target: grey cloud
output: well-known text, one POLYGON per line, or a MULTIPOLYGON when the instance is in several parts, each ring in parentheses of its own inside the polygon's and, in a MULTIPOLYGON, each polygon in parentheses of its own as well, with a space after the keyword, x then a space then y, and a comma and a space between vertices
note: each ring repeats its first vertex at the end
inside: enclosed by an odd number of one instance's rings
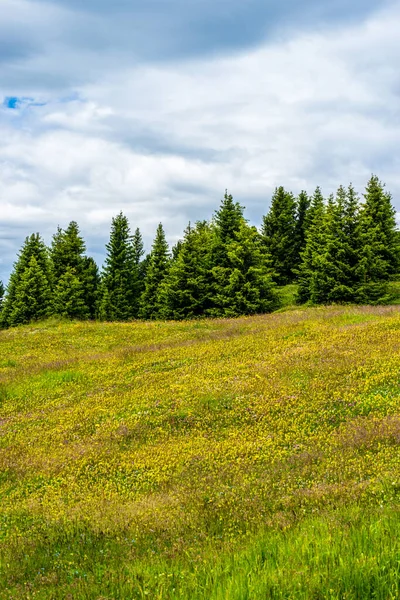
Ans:
MULTIPOLYGON (((300 33, 234 54, 175 62, 138 62, 129 65, 126 57, 117 64, 113 53, 102 66, 102 56, 91 59, 79 56, 79 49, 70 48, 69 62, 61 69, 68 84, 79 79, 79 97, 68 102, 59 102, 51 91, 46 107, 30 107, 16 115, 0 109, 0 244, 0 278, 7 276, 18 248, 26 235, 39 229, 49 241, 58 224, 65 227, 70 219, 78 219, 90 251, 100 261, 112 216, 122 209, 131 220, 132 227, 141 226, 149 248, 158 221, 163 220, 171 244, 180 236, 188 220, 208 218, 218 204, 226 186, 247 209, 247 217, 254 223, 259 223, 275 186, 283 184, 295 192, 321 185, 326 195, 335 190, 338 184, 353 181, 360 193, 371 172, 377 172, 392 192, 399 211, 400 171, 395 158, 400 139, 399 98, 396 60, 400 50, 398 35, 400 11, 396 6, 362 22, 331 30, 300 33), (84 74, 89 63, 92 71, 84 74)), ((52 73, 57 57, 44 53, 32 60, 32 73, 52 73)), ((23 95, 34 96, 35 83, 31 81, 23 95)), ((99 19, 98 13, 84 18, 99 19)))
POLYGON ((4 67, 2 75, 3 84, 18 91, 32 89, 55 91, 81 86, 87 81, 94 81, 103 73, 123 66, 133 66, 144 61, 156 63, 181 60, 236 51, 282 34, 285 28, 307 28, 311 31, 323 25, 354 19, 361 19, 372 10, 385 4, 387 0, 357 0, 349 4, 343 0, 326 1, 312 0, 300 3, 296 0, 284 0, 280 2, 261 0, 204 0, 192 3, 182 0, 123 0, 107 1, 55 0, 48 2, 25 0, 3 0, 2 19, 0 26, 0 37, 2 44, 0 59, 4 67))

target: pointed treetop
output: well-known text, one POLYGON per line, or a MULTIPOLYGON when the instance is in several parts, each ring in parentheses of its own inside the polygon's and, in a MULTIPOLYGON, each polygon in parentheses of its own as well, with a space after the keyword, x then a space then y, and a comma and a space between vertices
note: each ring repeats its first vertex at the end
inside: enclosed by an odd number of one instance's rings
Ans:
POLYGON ((243 213, 244 209, 238 202, 234 202, 232 195, 226 190, 223 200, 222 200, 219 208, 214 215, 214 221, 217 226, 221 240, 225 242, 229 239, 233 239, 236 232, 238 232, 244 219, 243 213))

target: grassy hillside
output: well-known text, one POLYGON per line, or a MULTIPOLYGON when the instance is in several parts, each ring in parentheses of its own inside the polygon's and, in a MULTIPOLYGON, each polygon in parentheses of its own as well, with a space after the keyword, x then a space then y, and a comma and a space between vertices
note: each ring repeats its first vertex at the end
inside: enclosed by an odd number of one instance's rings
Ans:
POLYGON ((0 332, 0 599, 214 599, 255 600, 263 598, 308 599, 394 599, 400 597, 400 516, 398 505, 400 486, 400 307, 354 308, 335 307, 292 311, 252 318, 176 323, 92 324, 45 324, 0 332))

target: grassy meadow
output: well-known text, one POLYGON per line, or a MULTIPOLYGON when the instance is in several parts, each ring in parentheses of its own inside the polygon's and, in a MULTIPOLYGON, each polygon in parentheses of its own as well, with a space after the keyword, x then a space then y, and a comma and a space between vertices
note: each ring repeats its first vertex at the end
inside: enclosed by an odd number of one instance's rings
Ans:
POLYGON ((400 595, 400 306, 381 307, 336 307, 299 309, 242 319, 117 324, 47 322, 0 332, 0 599, 75 600, 159 599, 250 600, 267 599, 396 600, 400 595))

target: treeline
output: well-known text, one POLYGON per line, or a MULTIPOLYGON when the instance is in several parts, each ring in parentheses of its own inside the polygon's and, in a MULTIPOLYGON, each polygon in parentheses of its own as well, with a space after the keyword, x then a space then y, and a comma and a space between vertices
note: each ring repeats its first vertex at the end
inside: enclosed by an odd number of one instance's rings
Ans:
POLYGON ((264 216, 260 230, 248 224, 244 216, 244 208, 227 193, 211 220, 188 225, 181 240, 170 251, 162 224, 158 226, 150 253, 146 255, 140 230, 131 231, 128 220, 122 213, 113 218, 104 267, 100 272, 93 258, 87 256, 85 244, 75 220, 64 230, 59 227, 48 248, 38 233, 27 237, 15 263, 6 291, 0 281, 0 326, 9 327, 54 315, 71 318, 122 321, 133 319, 180 319, 206 316, 227 317, 269 312, 280 307, 277 287, 291 283, 298 283, 298 302, 314 304, 339 303, 384 303, 389 301, 388 284, 400 270, 400 233, 396 227, 395 212, 390 195, 376 176, 371 176, 361 201, 351 184, 347 189, 342 187, 325 201, 319 187, 310 197, 304 190, 297 198, 282 187, 276 188, 269 212, 264 216))

